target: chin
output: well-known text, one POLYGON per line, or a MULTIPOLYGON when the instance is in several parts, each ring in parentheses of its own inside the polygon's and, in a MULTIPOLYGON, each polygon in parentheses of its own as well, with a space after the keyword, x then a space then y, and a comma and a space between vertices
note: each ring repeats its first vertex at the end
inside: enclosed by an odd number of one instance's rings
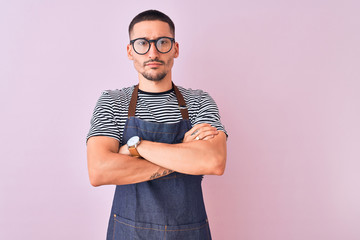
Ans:
POLYGON ((145 74, 142 74, 145 79, 152 81, 160 81, 164 79, 167 74, 165 73, 158 74, 154 75, 143 73, 145 74))

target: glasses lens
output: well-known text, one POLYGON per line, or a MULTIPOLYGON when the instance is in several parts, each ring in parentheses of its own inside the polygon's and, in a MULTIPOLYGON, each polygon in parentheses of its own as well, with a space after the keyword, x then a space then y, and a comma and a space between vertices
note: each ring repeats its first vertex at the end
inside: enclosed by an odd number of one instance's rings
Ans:
POLYGON ((172 47, 172 43, 171 39, 167 38, 161 38, 157 40, 156 45, 157 50, 162 53, 166 53, 170 51, 172 47))
POLYGON ((138 40, 134 41, 133 46, 136 52, 140 54, 143 54, 147 52, 149 48, 149 42, 147 40, 143 39, 136 39, 138 40))

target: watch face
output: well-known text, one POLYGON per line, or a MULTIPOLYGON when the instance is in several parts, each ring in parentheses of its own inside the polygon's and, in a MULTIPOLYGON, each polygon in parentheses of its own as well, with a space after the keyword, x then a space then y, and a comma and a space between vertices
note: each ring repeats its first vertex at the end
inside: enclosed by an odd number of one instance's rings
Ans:
POLYGON ((137 144, 140 140, 141 139, 137 136, 134 136, 130 138, 127 143, 129 147, 130 146, 133 146, 137 144))

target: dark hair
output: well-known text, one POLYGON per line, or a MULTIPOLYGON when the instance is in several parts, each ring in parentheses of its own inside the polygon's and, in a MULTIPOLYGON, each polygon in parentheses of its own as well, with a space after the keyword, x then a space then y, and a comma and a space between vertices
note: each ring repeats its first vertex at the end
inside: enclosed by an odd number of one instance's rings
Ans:
POLYGON ((134 17, 129 26, 128 32, 129 30, 129 37, 131 33, 135 24, 144 21, 152 21, 157 20, 162 21, 168 23, 170 30, 174 37, 175 37, 175 26, 172 20, 165 14, 157 10, 148 10, 138 14, 138 15, 134 17))

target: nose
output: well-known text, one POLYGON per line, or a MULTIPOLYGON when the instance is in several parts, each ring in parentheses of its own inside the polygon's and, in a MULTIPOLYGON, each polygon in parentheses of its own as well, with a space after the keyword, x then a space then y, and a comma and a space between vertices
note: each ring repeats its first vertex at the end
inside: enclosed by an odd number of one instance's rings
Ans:
POLYGON ((151 60, 152 59, 158 58, 159 54, 159 53, 156 48, 155 43, 156 42, 151 42, 150 44, 150 48, 148 52, 148 56, 151 60))

